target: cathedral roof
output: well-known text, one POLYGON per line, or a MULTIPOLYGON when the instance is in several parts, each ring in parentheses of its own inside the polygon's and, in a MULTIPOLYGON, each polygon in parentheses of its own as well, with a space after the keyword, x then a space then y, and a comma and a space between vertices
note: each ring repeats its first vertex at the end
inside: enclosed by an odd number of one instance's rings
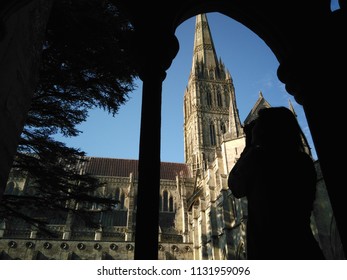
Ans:
POLYGON ((258 111, 263 108, 267 108, 271 107, 271 106, 264 97, 262 93, 263 92, 259 92, 259 96, 255 104, 248 115, 244 121, 244 125, 249 123, 256 118, 257 118, 258 111))
MULTIPOLYGON (((85 172, 97 176, 106 176, 125 177, 129 177, 131 172, 136 180, 138 177, 138 160, 128 159, 107 158, 97 157, 86 157, 88 161, 85 166, 85 172)), ((161 162, 161 174, 160 179, 175 180, 177 175, 182 174, 182 176, 186 178, 191 176, 187 165, 183 163, 165 162, 161 162)))

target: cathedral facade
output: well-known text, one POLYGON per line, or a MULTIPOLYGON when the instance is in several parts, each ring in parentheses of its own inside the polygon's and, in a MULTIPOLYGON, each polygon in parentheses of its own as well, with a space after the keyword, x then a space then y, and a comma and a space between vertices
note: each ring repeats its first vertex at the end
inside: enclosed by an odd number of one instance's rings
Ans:
MULTIPOLYGON (((207 260, 247 259, 245 238, 247 215, 247 200, 233 197, 227 185, 228 174, 240 155, 245 146, 245 136, 242 127, 255 117, 259 109, 270 106, 261 93, 246 119, 241 123, 238 111, 232 77, 216 53, 206 15, 196 15, 195 33, 192 66, 187 86, 184 95, 184 149, 185 163, 161 162, 158 259, 207 260)), ((136 201, 138 173, 138 160, 90 157, 80 171, 89 173, 98 178, 104 185, 98 191, 98 195, 113 197, 121 202, 116 208, 104 213, 94 204, 90 205, 90 213, 100 224, 99 229, 90 229, 70 213, 62 217, 50 217, 48 226, 58 232, 58 238, 43 238, 37 230, 26 223, 4 220, 0 226, 0 259, 134 259, 134 254, 136 223, 136 201)), ((312 218, 312 228, 325 251, 326 256, 337 259, 339 243, 338 233, 332 236, 326 225, 333 217, 324 188, 324 182, 320 181, 321 196, 316 208, 323 207, 329 214, 326 219, 322 218, 318 222, 312 218), (335 252, 330 252, 332 238, 335 243, 335 252)), ((19 194, 30 190, 30 179, 11 173, 6 192, 19 194)))

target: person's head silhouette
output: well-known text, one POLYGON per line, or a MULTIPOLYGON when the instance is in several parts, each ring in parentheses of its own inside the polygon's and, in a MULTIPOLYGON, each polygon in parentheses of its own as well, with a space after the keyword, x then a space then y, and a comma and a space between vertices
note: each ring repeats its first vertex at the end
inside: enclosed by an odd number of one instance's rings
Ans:
POLYGON ((285 107, 271 107, 259 110, 257 119, 252 131, 252 144, 265 148, 275 149, 304 151, 305 149, 303 142, 304 135, 296 118, 292 111, 285 107))

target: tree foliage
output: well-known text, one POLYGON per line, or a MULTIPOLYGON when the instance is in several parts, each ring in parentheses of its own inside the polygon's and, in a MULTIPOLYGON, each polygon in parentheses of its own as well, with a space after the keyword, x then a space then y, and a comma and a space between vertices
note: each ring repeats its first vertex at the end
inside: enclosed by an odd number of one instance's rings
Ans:
MULTIPOLYGON (((35 222, 39 227, 43 227, 45 222, 38 216, 26 215, 30 213, 39 213, 44 209, 55 209, 76 211, 76 205, 91 201, 103 204, 106 208, 112 206, 116 202, 111 199, 96 196, 92 194, 100 185, 97 179, 82 172, 80 167, 85 163, 85 153, 79 149, 69 147, 53 138, 58 132, 66 137, 76 137, 80 132, 76 126, 85 121, 88 115, 88 111, 94 108, 100 108, 115 116, 121 105, 125 104, 129 97, 128 95, 135 87, 134 80, 137 76, 129 47, 133 30, 127 19, 118 10, 113 1, 83 0, 56 0, 53 5, 46 32, 45 41, 43 42, 42 59, 39 82, 33 97, 31 106, 22 135, 13 167, 13 171, 29 178, 34 189, 31 193, 25 192, 18 196, 7 192, 4 196, 0 215, 8 217, 15 216, 30 222, 35 222)), ((77 212, 83 216, 83 208, 77 212)))

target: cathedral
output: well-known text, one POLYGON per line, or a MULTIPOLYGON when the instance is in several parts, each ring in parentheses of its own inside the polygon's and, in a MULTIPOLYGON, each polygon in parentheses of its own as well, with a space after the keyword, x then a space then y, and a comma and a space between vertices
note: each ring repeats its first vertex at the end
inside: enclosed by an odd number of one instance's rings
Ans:
MULTIPOLYGON (((220 260, 247 259, 245 238, 247 215, 247 200, 233 197, 227 185, 228 174, 243 150, 245 145, 244 125, 255 118, 259 109, 271 106, 260 91, 258 99, 244 121, 240 121, 232 77, 223 63, 217 56, 206 14, 201 14, 196 16, 192 66, 187 86, 184 95, 184 153, 185 163, 161 162, 158 258, 162 260, 172 259, 183 260, 220 260)), ((138 177, 138 160, 110 158, 88 157, 88 161, 81 167, 81 172, 89 173, 98 178, 104 185, 98 191, 100 195, 111 196, 120 201, 116 208, 103 213, 96 204, 90 205, 90 214, 101 223, 99 229, 90 229, 70 213, 60 217, 49 218, 49 228, 58 232, 59 238, 43 238, 37 229, 23 222, 6 220, 0 221, 0 259, 52 259, 71 260, 75 259, 96 260, 110 259, 117 260, 129 260, 134 259, 136 220, 136 200, 138 177)), ((312 229, 327 259, 339 259, 344 258, 331 207, 322 177, 317 180, 317 197, 312 217, 312 229)), ((11 172, 5 192, 19 195, 23 192, 30 190, 30 178, 20 177, 11 172)), ((295 115, 294 109, 289 102, 288 105, 295 115)), ((319 172, 319 162, 315 163, 319 172)))

